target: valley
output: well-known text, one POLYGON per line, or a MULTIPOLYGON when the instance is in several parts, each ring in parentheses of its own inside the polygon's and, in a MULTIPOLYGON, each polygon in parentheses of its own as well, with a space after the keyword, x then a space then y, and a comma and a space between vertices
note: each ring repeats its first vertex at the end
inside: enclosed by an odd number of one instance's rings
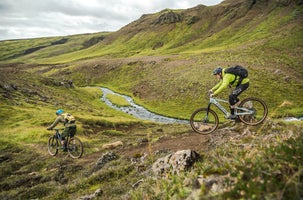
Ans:
MULTIPOLYGON (((245 0, 225 0, 220 5, 208 6, 198 5, 190 9, 180 10, 165 9, 157 13, 147 14, 116 31, 53 37, 0 41, 0 199, 7 199, 283 199, 299 199, 303 197, 302 185, 303 169, 302 120, 286 122, 285 118, 301 118, 303 114, 303 56, 303 5, 301 0, 257 0, 255 4, 245 0), (244 66, 249 70, 250 88, 239 97, 255 96, 263 99, 268 104, 269 114, 263 125, 247 126, 241 123, 226 120, 221 116, 218 130, 212 134, 202 135, 195 133, 187 122, 195 109, 207 106, 208 92, 217 82, 211 73, 216 66, 228 67, 237 64, 244 66), (61 109, 74 115, 77 123, 77 135, 84 144, 84 156, 80 159, 72 159, 62 152, 54 158, 47 153, 47 141, 52 132, 45 130, 55 119, 56 109, 61 109), (182 150, 193 150, 201 157, 179 175, 171 172, 160 178, 152 172, 153 164, 159 159, 182 150), (142 118, 128 108, 122 113, 121 108, 130 106, 146 111, 142 118), (101 167, 97 163, 106 155, 115 155, 101 167), (120 146, 108 149, 103 146, 120 141, 120 146)), ((231 89, 227 89, 218 97, 227 99, 231 89)))

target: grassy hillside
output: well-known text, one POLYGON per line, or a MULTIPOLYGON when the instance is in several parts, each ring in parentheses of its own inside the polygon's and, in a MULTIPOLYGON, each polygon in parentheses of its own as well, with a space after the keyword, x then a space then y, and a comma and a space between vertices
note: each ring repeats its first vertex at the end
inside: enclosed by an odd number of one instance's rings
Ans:
POLYGON ((218 65, 225 66, 241 64, 250 69, 251 86, 247 96, 256 95, 266 100, 272 110, 285 101, 291 101, 294 107, 285 109, 275 113, 275 117, 292 116, 303 116, 302 101, 297 95, 302 92, 302 46, 303 42, 302 5, 296 2, 280 3, 273 1, 266 2, 260 1, 253 5, 246 1, 240 1, 236 4, 232 1, 225 1, 220 5, 208 7, 202 5, 186 10, 164 10, 158 13, 145 15, 114 33, 101 33, 54 38, 48 38, 14 41, 2 41, 2 55, 0 59, 2 63, 9 63, 13 62, 40 65, 40 69, 35 68, 47 76, 59 76, 74 80, 76 85, 81 86, 94 84, 105 85, 122 93, 126 93, 133 96, 138 96, 137 101, 145 105, 150 109, 163 114, 183 118, 188 118, 193 109, 206 103, 205 96, 207 90, 215 84, 213 77, 209 76, 213 68, 218 65), (43 48, 30 52, 42 46, 43 48))
MULTIPOLYGON (((98 188, 102 188, 102 199, 119 199, 123 196, 135 199, 157 199, 174 197, 182 199, 194 194, 190 185, 182 184, 189 179, 193 181, 198 177, 216 175, 228 176, 227 182, 234 186, 223 194, 210 195, 206 186, 201 186, 200 195, 206 198, 237 199, 290 199, 302 196, 302 151, 301 138, 302 122, 292 123, 283 122, 281 118, 292 116, 298 117, 303 116, 303 56, 303 4, 298 0, 294 1, 258 0, 256 4, 243 0, 238 1, 226 0, 220 4, 208 7, 201 5, 185 10, 164 10, 158 13, 145 15, 114 33, 98 33, 46 38, 0 41, 0 166, 1 170, 0 187, 0 198, 5 199, 71 199, 94 193, 98 188), (146 175, 152 163, 161 155, 152 153, 151 145, 168 141, 162 148, 168 148, 172 138, 182 142, 184 135, 194 136, 188 124, 174 125, 157 124, 141 120, 110 108, 100 101, 101 91, 98 87, 105 86, 119 93, 126 94, 133 97, 137 103, 143 105, 151 111, 176 118, 188 119, 194 110, 207 104, 207 91, 217 82, 211 73, 215 66, 230 66, 236 64, 244 65, 249 69, 250 87, 241 97, 256 96, 265 100, 269 108, 269 118, 263 125, 256 127, 247 127, 228 123, 220 124, 220 128, 225 127, 213 135, 200 137, 197 145, 187 144, 203 155, 203 161, 197 163, 192 171, 178 176, 172 174, 164 180, 151 179, 146 175), (61 151, 58 157, 52 159, 47 153, 46 145, 48 137, 53 134, 45 129, 55 118, 55 112, 59 107, 75 115, 78 125, 77 136, 83 141, 85 150, 84 158, 77 160, 68 159, 61 151), (96 162, 105 151, 101 145, 119 140, 125 145, 113 151, 124 156, 129 151, 126 158, 122 156, 101 170, 96 168, 96 162), (148 150, 150 154, 141 166, 129 162, 144 156, 142 152, 133 154, 132 148, 140 150, 148 150), (137 189, 132 186, 140 179, 144 179, 144 183, 137 189), (147 146, 142 145, 141 140, 149 142, 147 146)), ((118 97, 113 95, 109 97, 117 106, 126 104, 118 97)), ((227 89, 219 96, 226 99, 231 90, 227 89)), ((175 150, 179 148, 180 143, 175 145, 175 150)))
POLYGON ((103 33, 87 34, 75 35, 63 37, 55 37, 45 38, 29 39, 13 40, 1 41, 0 54, 0 60, 6 62, 21 62, 25 60, 27 64, 28 63, 36 62, 37 59, 43 59, 69 53, 86 49, 90 47, 103 40, 108 33, 102 32, 103 33))

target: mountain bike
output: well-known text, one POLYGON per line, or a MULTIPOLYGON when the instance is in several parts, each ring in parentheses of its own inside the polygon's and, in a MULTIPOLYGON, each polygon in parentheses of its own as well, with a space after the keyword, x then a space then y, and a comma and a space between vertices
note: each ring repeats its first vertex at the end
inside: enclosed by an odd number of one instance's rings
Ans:
MULTIPOLYGON (((210 99, 207 108, 199 108, 193 112, 190 118, 190 125, 194 131, 200 134, 209 134, 215 131, 218 127, 219 123, 219 119, 217 113, 211 109, 211 105, 215 105, 219 110, 225 114, 226 119, 230 114, 225 107, 220 104, 220 102, 225 103, 229 105, 228 101, 222 99, 210 97, 210 99)), ((257 125, 261 123, 266 119, 268 112, 268 108, 266 104, 262 99, 254 97, 250 97, 238 102, 235 106, 235 114, 240 121, 247 125, 257 125)))
MULTIPOLYGON (((65 142, 65 146, 63 146, 63 150, 66 150, 72 158, 79 158, 82 156, 83 152, 83 145, 80 139, 76 137, 70 135, 66 137, 65 142)), ((64 130, 64 128, 59 128, 61 129, 55 128, 54 128, 55 134, 49 138, 48 143, 48 151, 50 155, 55 156, 56 156, 59 150, 62 146, 61 144, 62 140, 61 133, 60 135, 60 130, 64 130)))

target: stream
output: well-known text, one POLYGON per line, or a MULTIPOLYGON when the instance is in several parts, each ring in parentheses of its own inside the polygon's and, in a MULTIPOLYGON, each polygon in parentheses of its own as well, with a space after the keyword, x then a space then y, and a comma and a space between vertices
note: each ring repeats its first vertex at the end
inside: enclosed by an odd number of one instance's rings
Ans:
POLYGON ((283 119, 286 121, 303 121, 303 117, 297 117, 299 118, 293 117, 288 117, 283 119))
POLYGON ((141 106, 136 104, 131 97, 124 95, 116 93, 111 90, 110 89, 101 87, 103 94, 101 98, 102 101, 109 106, 115 109, 131 115, 136 117, 137 118, 141 119, 146 120, 163 123, 180 123, 184 124, 185 123, 190 123, 186 120, 183 120, 167 117, 151 112, 145 108, 141 106), (112 94, 120 96, 124 98, 130 105, 131 106, 119 107, 115 105, 107 98, 107 94, 112 94))

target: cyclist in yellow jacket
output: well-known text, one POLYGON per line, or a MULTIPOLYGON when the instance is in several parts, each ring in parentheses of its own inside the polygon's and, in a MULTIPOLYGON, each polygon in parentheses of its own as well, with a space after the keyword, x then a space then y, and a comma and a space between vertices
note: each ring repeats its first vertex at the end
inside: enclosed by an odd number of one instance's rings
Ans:
POLYGON ((221 92, 229 86, 235 86, 235 87, 229 96, 230 111, 231 111, 230 115, 226 118, 230 119, 234 119, 238 118, 234 115, 234 105, 239 102, 238 96, 249 87, 249 79, 247 78, 243 78, 241 82, 239 84, 240 77, 230 73, 225 73, 225 69, 220 68, 222 67, 217 67, 213 72, 213 73, 219 81, 219 83, 217 84, 209 91, 211 96, 215 96, 221 92))

